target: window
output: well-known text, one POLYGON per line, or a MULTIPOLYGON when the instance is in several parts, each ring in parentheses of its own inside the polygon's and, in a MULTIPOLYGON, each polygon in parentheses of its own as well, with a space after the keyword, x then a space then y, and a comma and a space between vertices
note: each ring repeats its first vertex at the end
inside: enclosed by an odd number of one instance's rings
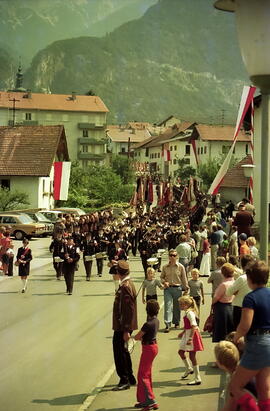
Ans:
POLYGON ((154 157, 157 158, 157 153, 155 153, 154 157))
POLYGON ((198 148, 197 153, 198 151, 198 156, 200 153, 200 148, 198 148))
POLYGON ((222 149, 222 154, 227 154, 229 151, 230 147, 228 146, 224 146, 223 144, 222 149))
POLYGON ((122 147, 121 149, 121 153, 125 153, 126 151, 125 147, 122 147))
POLYGON ((174 150, 173 149, 172 145, 171 147, 170 145, 170 151, 174 150))
POLYGON ((189 165, 190 163, 190 159, 188 158, 183 159, 185 160, 185 164, 189 165))
POLYGON ((2 219, 2 223, 11 224, 16 224, 16 222, 17 222, 15 218, 10 216, 4 216, 2 219))
POLYGON ((25 113, 25 120, 32 120, 32 113, 25 113))
POLYGON ((177 151, 177 146, 174 146, 174 150, 177 151))
POLYGON ((83 129, 83 137, 88 137, 88 130, 87 129, 83 129))
POLYGON ((145 152, 145 156, 148 157, 149 155, 149 148, 146 148, 145 152))
POLYGON ((158 158, 160 158, 160 153, 158 153, 158 158))
POLYGON ((204 154, 208 153, 207 152, 207 147, 205 145, 204 150, 204 154))
POLYGON ((201 154, 203 154, 203 147, 201 147, 201 154))
POLYGON ((83 145, 83 153, 88 153, 88 145, 83 145))
POLYGON ((44 194, 45 191, 45 179, 43 179, 42 182, 43 187, 42 190, 44 194))
POLYGON ((3 188, 10 189, 10 180, 5 179, 1 179, 3 180, 0 180, 0 186, 3 188))
POLYGON ((177 164, 177 160, 175 158, 173 161, 174 166, 175 165, 177 164))
POLYGON ((186 145, 185 148, 185 155, 190 155, 190 145, 186 145))

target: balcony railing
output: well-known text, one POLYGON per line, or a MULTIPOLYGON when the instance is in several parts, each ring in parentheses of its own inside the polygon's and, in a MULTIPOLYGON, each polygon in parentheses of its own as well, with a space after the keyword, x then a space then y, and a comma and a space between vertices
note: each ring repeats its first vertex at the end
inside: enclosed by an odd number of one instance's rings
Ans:
POLYGON ((81 144, 88 145, 105 145, 107 141, 105 139, 101 139, 99 140, 94 138, 88 137, 81 137, 79 138, 78 139, 78 144, 81 145, 81 144))
POLYGON ((81 129, 94 129, 101 130, 105 128, 106 124, 87 123, 78 123, 78 128, 81 129))

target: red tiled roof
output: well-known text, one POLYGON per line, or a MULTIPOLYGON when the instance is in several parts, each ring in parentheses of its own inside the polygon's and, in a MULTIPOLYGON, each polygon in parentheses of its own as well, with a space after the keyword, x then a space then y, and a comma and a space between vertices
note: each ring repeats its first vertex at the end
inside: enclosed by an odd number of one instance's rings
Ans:
MULTIPOLYGON (((234 126, 226 125, 222 126, 214 125, 196 124, 196 128, 202 140, 215 141, 233 141, 233 139, 235 128, 234 126)), ((237 141, 248 142, 250 141, 250 135, 246 134, 244 130, 240 130, 239 135, 238 133, 237 141)))
POLYGON ((165 132, 156 137, 151 141, 144 146, 146 147, 154 147, 159 146, 165 141, 173 138, 180 134, 182 132, 189 128, 194 123, 188 122, 181 122, 183 123, 178 123, 173 126, 168 128, 165 132))
POLYGON ((221 182, 221 187, 240 188, 247 188, 248 184, 248 178, 244 176, 244 171, 242 167, 241 166, 245 164, 252 164, 252 160, 250 155, 249 155, 243 159, 239 162, 227 172, 222 183, 221 182))
POLYGON ((129 127, 133 129, 139 130, 143 130, 146 129, 151 126, 151 124, 147 122, 128 122, 127 127, 127 128, 129 127))
POLYGON ((0 126, 0 151, 1 155, 0 170, 0 176, 49 176, 54 161, 59 150, 64 154, 64 160, 68 160, 68 155, 64 128, 61 124, 54 126, 20 126, 14 127, 0 126))
POLYGON ((31 98, 25 98, 29 94, 26 92, 6 92, 0 91, 0 108, 13 108, 13 103, 12 99, 16 98, 16 109, 35 110, 73 111, 88 112, 108 112, 108 109, 100 98, 101 97, 96 96, 76 95, 76 97, 73 101, 71 95, 51 94, 35 93, 31 93, 31 98))

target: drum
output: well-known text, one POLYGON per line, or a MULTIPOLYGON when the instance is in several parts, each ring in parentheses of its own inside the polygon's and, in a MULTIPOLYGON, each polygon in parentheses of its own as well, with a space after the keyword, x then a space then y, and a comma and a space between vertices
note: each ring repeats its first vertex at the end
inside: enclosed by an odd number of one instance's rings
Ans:
POLYGON ((154 257, 150 257, 152 258, 147 259, 147 263, 149 266, 153 266, 157 264, 158 264, 158 258, 154 257))
POLYGON ((92 255, 90 256, 84 256, 84 260, 87 261, 93 261, 93 256, 92 255))
POLYGON ((164 249, 158 249, 157 252, 157 257, 160 257, 158 258, 162 257, 162 255, 167 251, 164 249))

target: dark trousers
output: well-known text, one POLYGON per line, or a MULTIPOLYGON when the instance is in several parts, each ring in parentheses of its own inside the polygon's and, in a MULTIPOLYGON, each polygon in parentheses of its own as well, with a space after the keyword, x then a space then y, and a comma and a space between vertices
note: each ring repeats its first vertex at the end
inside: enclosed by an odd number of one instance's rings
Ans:
POLYGON ((59 278, 61 277, 63 268, 63 262, 58 262, 60 263, 54 262, 53 261, 53 265, 56 272, 56 277, 59 278))
POLYGON ((146 278, 147 278, 146 273, 148 266, 147 259, 150 257, 141 257, 141 259, 144 271, 145 277, 146 278))
POLYGON ((91 275, 92 265, 93 261, 85 261, 84 259, 84 265, 87 279, 88 277, 89 279, 91 275))
POLYGON ((74 277, 75 267, 75 263, 63 263, 63 272, 66 284, 67 291, 68 293, 72 293, 73 289, 74 277))
POLYGON ((98 275, 102 275, 103 269, 103 258, 99 259, 96 259, 96 260, 98 275))
POLYGON ((157 300, 157 294, 153 295, 146 295, 146 301, 150 300, 151 299, 157 300))
POLYGON ((125 347, 125 342, 123 338, 124 332, 122 331, 114 331, 113 338, 113 350, 115 366, 116 367, 116 371, 120 379, 120 383, 121 383, 125 384, 129 382, 129 378, 133 375, 132 364, 130 355, 128 351, 125 347))
POLYGON ((233 320, 234 330, 236 330, 239 324, 241 319, 242 307, 237 306, 233 306, 233 320))
POLYGON ((13 263, 14 257, 12 256, 13 257, 9 257, 8 268, 8 276, 13 276, 13 263))

